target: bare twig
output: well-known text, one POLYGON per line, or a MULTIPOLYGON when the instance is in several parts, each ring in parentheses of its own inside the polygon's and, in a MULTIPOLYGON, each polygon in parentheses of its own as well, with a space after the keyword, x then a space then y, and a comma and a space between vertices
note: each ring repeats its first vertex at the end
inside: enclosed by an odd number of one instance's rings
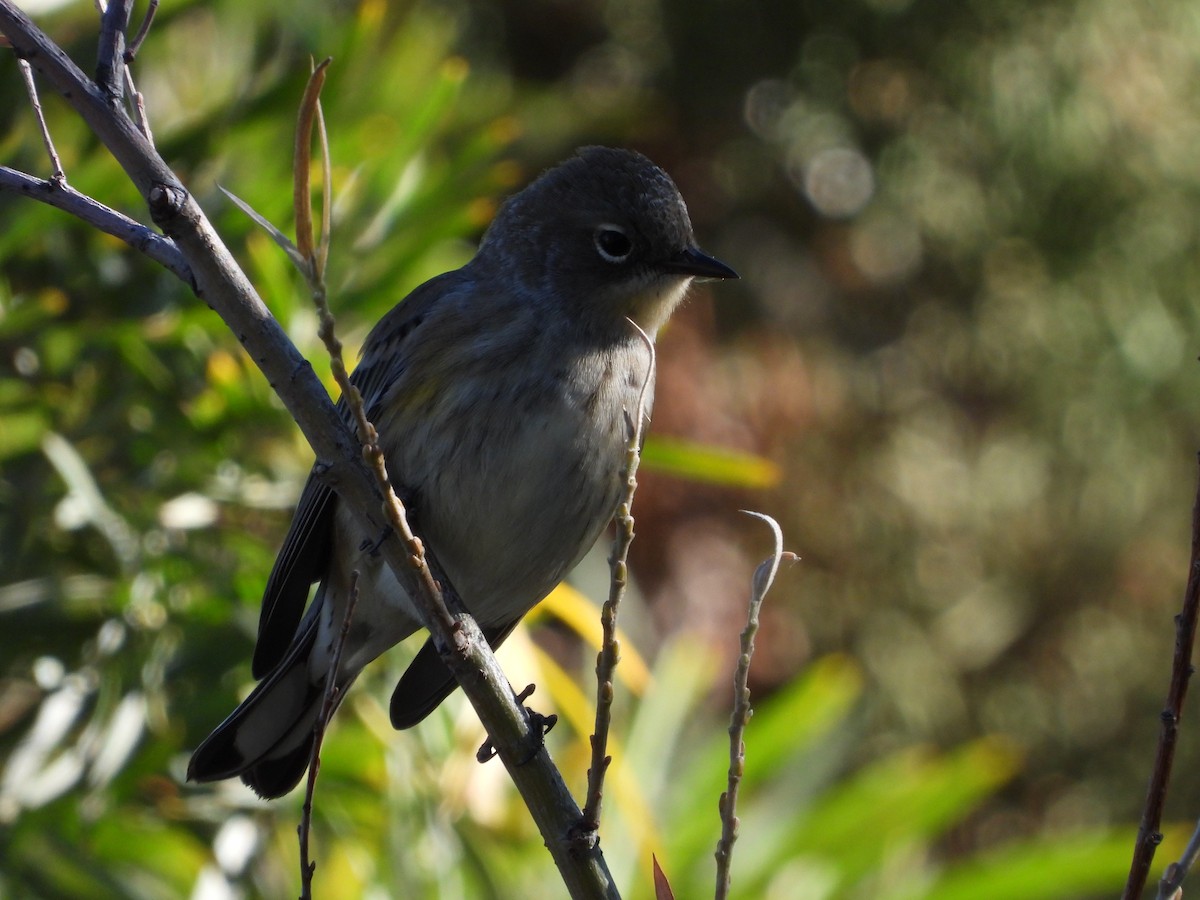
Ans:
POLYGON ((133 62, 150 29, 159 6, 159 0, 150 0, 146 13, 134 38, 130 42, 124 54, 124 61, 127 66, 133 62))
POLYGON ((1122 900, 1138 900, 1144 888, 1157 846, 1162 840, 1160 829, 1165 800, 1177 741, 1183 706, 1192 669, 1191 661, 1200 610, 1200 483, 1198 483, 1197 496, 1193 506, 1191 555, 1187 584, 1181 612, 1175 619, 1176 631, 1172 671, 1165 707, 1160 715, 1161 728, 1155 760, 1137 836, 1129 874, 1122 900))
POLYGON ((145 108, 144 97, 140 91, 135 86, 130 66, 127 63, 124 67, 124 73, 128 94, 131 99, 133 117, 137 127, 151 144, 154 142, 145 108))
POLYGON ((0 189, 22 194, 68 213, 97 229, 117 238, 166 268, 190 286, 194 285, 191 270, 175 242, 123 214, 104 205, 64 183, 40 179, 0 165, 0 189))
POLYGON ((1200 853, 1200 823, 1198 823, 1184 851, 1179 860, 1168 865, 1159 884, 1156 900, 1170 900, 1181 895, 1182 885, 1200 853))
POLYGON ((305 797, 300 824, 297 828, 300 848, 301 886, 301 900, 312 900, 312 877, 316 867, 315 861, 310 861, 309 846, 315 788, 320 766, 320 752, 327 729, 340 698, 341 689, 337 686, 337 677, 342 653, 348 634, 354 610, 358 600, 358 584, 359 572, 355 569, 351 574, 346 609, 327 673, 322 706, 313 728, 313 743, 306 784, 305 797))
POLYGON ((153 138, 145 108, 144 97, 135 85, 131 67, 138 51, 149 32, 159 5, 159 0, 150 0, 147 11, 135 36, 121 55, 122 68, 126 91, 135 123, 147 140, 153 144, 153 138))
POLYGON ((580 836, 593 841, 600 822, 605 775, 612 759, 607 754, 608 736, 611 724, 611 709, 614 696, 613 674, 620 658, 620 648, 616 633, 618 610, 627 585, 628 571, 627 558, 634 536, 634 521, 631 511, 633 499, 637 486, 636 478, 646 419, 645 411, 647 394, 655 378, 656 354, 653 341, 635 322, 628 320, 649 352, 649 365, 639 393, 636 409, 631 416, 627 410, 629 435, 622 475, 625 487, 621 500, 614 515, 615 534, 610 562, 611 571, 609 596, 601 611, 602 637, 601 648, 597 657, 597 691, 595 725, 590 739, 591 753, 586 800, 582 815, 580 836))
POLYGON ((734 707, 729 728, 730 742, 730 762, 727 788, 720 798, 719 806, 722 823, 722 834, 716 849, 716 900, 725 900, 728 896, 731 884, 731 866, 733 845, 737 838, 739 821, 735 811, 745 762, 744 731, 752 715, 748 685, 749 669, 754 650, 754 639, 758 628, 761 605, 784 559, 795 560, 795 555, 783 550, 781 529, 772 517, 756 512, 743 511, 768 524, 774 536, 774 553, 759 566, 754 573, 746 626, 741 636, 741 652, 734 676, 734 707))
POLYGON ((52 170, 51 181, 59 185, 65 185, 66 181, 62 164, 54 145, 46 122, 30 66, 27 60, 19 57, 18 66, 22 76, 30 102, 36 117, 43 143, 49 158, 52 170))

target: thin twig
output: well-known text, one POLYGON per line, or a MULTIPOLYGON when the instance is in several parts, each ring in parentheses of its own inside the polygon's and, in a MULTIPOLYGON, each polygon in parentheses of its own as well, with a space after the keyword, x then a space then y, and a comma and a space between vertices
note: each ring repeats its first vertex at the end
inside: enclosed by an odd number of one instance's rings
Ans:
POLYGON ((1167 866, 1159 885, 1156 900, 1171 900, 1181 892, 1182 885, 1200 853, 1200 823, 1199 821, 1186 847, 1179 860, 1167 866))
POLYGON ((117 238, 166 268, 188 285, 194 285, 191 269, 173 240, 75 190, 67 184, 38 178, 0 165, 0 190, 18 193, 66 212, 93 227, 117 238))
POLYGON ((1198 481, 1197 496, 1193 506, 1191 555, 1188 578, 1181 613, 1175 617, 1176 634, 1171 678, 1164 709, 1160 715, 1161 728, 1155 759, 1132 858, 1130 870, 1122 900, 1138 900, 1145 886, 1156 849, 1162 838, 1160 828, 1188 683, 1193 670, 1191 662, 1200 608, 1200 481, 1198 481))
POLYGON ((139 130, 153 146, 154 141, 145 107, 144 96, 136 87, 132 72, 132 64, 140 47, 148 34, 158 8, 159 0, 150 0, 148 8, 135 36, 122 54, 123 72, 126 91, 134 122, 139 130))
POLYGON ((138 129, 153 146, 154 141, 145 107, 144 96, 135 86, 130 65, 126 64, 124 68, 124 74, 128 95, 131 101, 133 119, 138 129))
POLYGON ((301 820, 297 829, 300 847, 301 888, 301 900, 312 900, 312 877, 317 864, 310 859, 309 846, 315 788, 320 766, 320 752, 326 732, 340 698, 341 689, 337 686, 337 677, 342 653, 348 634, 354 610, 358 600, 358 584, 359 572, 355 569, 351 574, 347 604, 326 677, 322 706, 313 727, 313 741, 301 820))
POLYGON ((65 173, 48 128, 32 74, 32 70, 27 60, 18 57, 18 64, 39 128, 44 146, 51 163, 52 173, 51 180, 58 185, 66 185, 65 173))
POLYGON ((127 66, 133 62, 150 29, 159 6, 159 0, 149 0, 149 4, 145 15, 134 38, 130 42, 124 54, 124 61, 127 66))
POLYGON ((636 409, 628 421, 629 436, 622 474, 624 491, 614 516, 615 533, 610 564, 611 571, 609 596, 601 610, 602 639, 596 667, 597 685, 595 724, 591 739, 591 761, 588 772, 587 799, 582 813, 581 828, 584 835, 594 836, 600 821, 605 776, 611 761, 607 748, 614 694, 613 674, 620 658, 620 650, 616 627, 619 607, 627 585, 628 573, 628 553, 634 537, 634 519, 631 512, 646 418, 645 412, 647 396, 655 377, 656 355, 654 344, 647 334, 633 320, 628 320, 649 353, 649 363, 639 394, 636 409))
MULTIPOLYGON (((152 24, 159 5, 159 0, 150 0, 148 8, 135 36, 121 55, 123 76, 125 83, 125 94, 129 99, 133 119, 137 127, 150 143, 154 141, 145 107, 144 96, 136 87, 131 68, 137 53, 146 37, 152 24)), ((133 9, 131 3, 129 13, 133 9)))
POLYGON ((752 715, 748 682, 750 665, 754 650, 754 640, 759 624, 759 611, 783 559, 795 560, 795 555, 783 550, 782 533, 778 523, 771 517, 757 512, 742 511, 770 525, 774 538, 774 551, 772 556, 759 565, 754 573, 746 626, 741 636, 741 651, 734 677, 734 706, 729 727, 730 743, 730 762, 727 787, 719 802, 722 825, 722 834, 716 849, 716 900, 726 900, 731 886, 731 868, 733 845, 737 838, 739 821, 735 811, 745 762, 744 731, 752 715))

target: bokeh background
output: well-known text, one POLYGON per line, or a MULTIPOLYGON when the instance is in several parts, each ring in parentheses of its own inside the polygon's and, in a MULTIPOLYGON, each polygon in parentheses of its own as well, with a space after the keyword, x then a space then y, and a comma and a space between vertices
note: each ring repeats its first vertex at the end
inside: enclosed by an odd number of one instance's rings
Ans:
MULTIPOLYGON (((1114 896, 1122 886, 1154 750, 1187 560, 1196 471, 1200 188, 1200 7, 1189 0, 849 0, 843 3, 640 0, 264 3, 166 1, 133 69, 160 149, 207 208, 286 330, 325 374, 311 307, 282 253, 217 191, 220 183, 288 230, 292 126, 311 57, 334 56, 324 97, 334 166, 333 304, 349 347, 416 283, 465 261, 499 199, 584 143, 640 148, 672 173, 688 201, 702 246, 739 269, 741 282, 699 287, 660 339, 658 405, 635 509, 638 527, 604 846, 627 897, 650 897, 649 854, 657 853, 680 897, 710 893, 732 668, 752 570, 770 543, 741 507, 774 514, 801 562, 780 574, 759 637, 735 894, 770 898, 1057 898, 1114 896)), ((267 386, 214 314, 148 261, 46 207, 0 194, 0 897, 271 897, 296 894, 298 797, 263 805, 236 784, 197 788, 181 782, 188 752, 246 691, 258 598, 312 456, 267 386)), ((558 895, 551 863, 497 764, 476 766, 479 724, 458 697, 415 733, 392 734, 383 708, 404 656, 394 652, 359 683, 327 742, 315 827, 318 896, 516 897, 558 895)), ((607 593, 603 546, 501 654, 514 683, 538 682, 537 707, 563 715, 550 743, 572 786, 583 786, 596 604, 607 593)), ((140 218, 145 209, 117 168, 56 97, 42 98, 72 185, 140 218)), ((30 172, 49 173, 12 55, 0 57, 0 161, 30 172)), ((1189 710, 1170 796, 1164 866, 1200 809, 1199 724, 1189 710)), ((39 9, 39 21, 88 70, 96 52, 91 4, 39 9)))

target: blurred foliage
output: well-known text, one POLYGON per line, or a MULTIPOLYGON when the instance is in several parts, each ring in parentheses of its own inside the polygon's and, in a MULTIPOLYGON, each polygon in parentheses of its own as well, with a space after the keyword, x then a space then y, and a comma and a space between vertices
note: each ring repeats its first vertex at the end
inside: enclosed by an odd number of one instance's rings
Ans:
MULTIPOLYGON (((288 333, 324 373, 312 312, 283 254, 216 190, 219 182, 288 230, 292 125, 311 58, 335 57, 323 97, 334 157, 335 228, 329 292, 350 352, 374 321, 416 283, 466 260, 497 199, 579 144, 604 141, 643 148, 677 177, 704 245, 742 272, 741 283, 696 292, 660 341, 658 404, 637 502, 636 587, 622 622, 647 664, 627 667, 603 837, 607 856, 629 897, 648 896, 650 852, 657 853, 679 896, 708 894, 725 762, 723 706, 758 536, 734 510, 747 505, 774 513, 802 562, 782 577, 767 605, 754 671, 761 707, 752 724, 734 887, 742 897, 1014 898, 1111 896, 1122 881, 1153 748, 1186 565, 1198 418, 1194 410, 1200 117, 1200 10, 1187 0, 754 2, 638 0, 257 4, 165 3, 134 68, 160 149, 209 211, 288 333)), ((151 263, 44 206, 0 193, 0 896, 277 896, 295 893, 297 797, 265 806, 236 785, 183 786, 186 755, 244 692, 260 590, 311 457, 265 383, 217 318, 151 263)), ((473 763, 479 726, 455 701, 415 732, 392 733, 381 704, 403 661, 375 665, 339 716, 324 755, 315 844, 318 896, 555 896, 550 862, 498 767, 473 763)), ((553 750, 577 793, 583 786, 593 649, 578 640, 580 599, 564 592, 502 654, 514 682, 540 684, 539 707, 562 715, 553 750)), ((71 184, 137 217, 142 201, 61 102, 43 97, 71 184)), ((0 61, 0 160, 42 174, 47 165, 10 57, 0 61)), ((39 18, 86 69, 96 50, 94 13, 80 2, 39 18)), ((1186 722, 1169 811, 1188 819, 1200 786, 1194 722, 1186 722)), ((572 579, 592 598, 607 592, 602 547, 572 579)))

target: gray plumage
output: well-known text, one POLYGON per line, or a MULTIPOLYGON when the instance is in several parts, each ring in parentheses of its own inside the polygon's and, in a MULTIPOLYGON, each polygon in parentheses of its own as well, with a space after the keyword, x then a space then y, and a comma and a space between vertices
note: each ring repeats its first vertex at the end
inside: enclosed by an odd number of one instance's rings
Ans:
MULTIPOLYGON (((650 353, 630 319, 653 338, 695 277, 736 277, 730 268, 698 251, 685 205, 670 177, 643 156, 624 150, 586 148, 504 203, 469 264, 419 286, 372 329, 352 378, 380 435, 392 480, 413 508, 417 528, 494 647, 578 563, 611 518, 620 494, 619 474, 632 416, 649 369, 650 353)), ((343 616, 351 570, 359 569, 359 597, 339 668, 340 697, 366 663, 421 628, 419 613, 386 566, 368 548, 380 535, 366 535, 325 484, 310 476, 265 591, 252 672, 262 683, 196 751, 189 766, 189 780, 209 781, 238 775, 261 796, 278 797, 296 785, 308 765, 315 721, 343 616), (312 583, 321 584, 307 612, 305 606, 312 583)), ((428 642, 400 681, 392 698, 391 718, 398 729, 417 724, 455 688, 454 680, 428 642)))

